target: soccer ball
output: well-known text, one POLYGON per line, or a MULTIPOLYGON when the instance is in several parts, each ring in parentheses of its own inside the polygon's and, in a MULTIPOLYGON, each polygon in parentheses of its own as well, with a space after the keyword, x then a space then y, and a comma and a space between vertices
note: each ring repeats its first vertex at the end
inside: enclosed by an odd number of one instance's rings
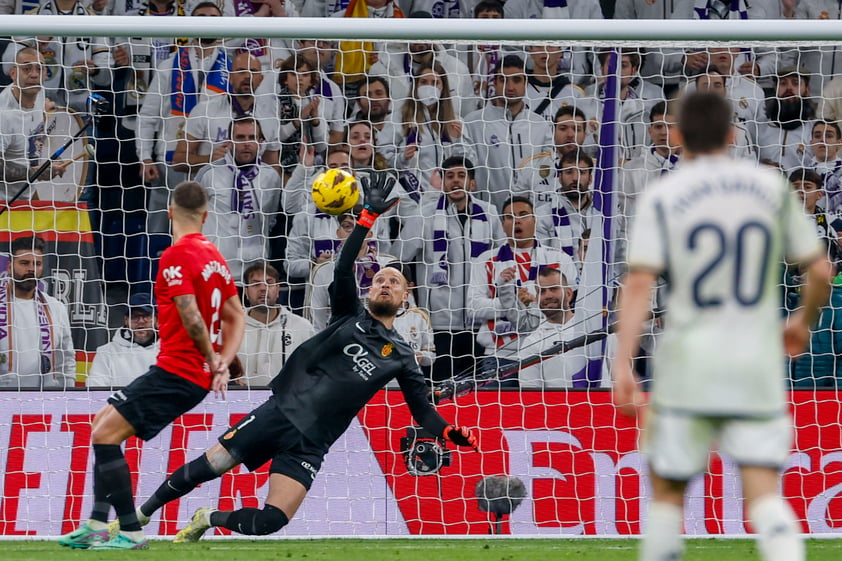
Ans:
POLYGON ((317 176, 312 183, 312 195, 314 203, 319 210, 330 215, 339 215, 352 209, 358 203, 360 196, 359 186, 355 177, 349 173, 338 168, 328 169, 317 176))

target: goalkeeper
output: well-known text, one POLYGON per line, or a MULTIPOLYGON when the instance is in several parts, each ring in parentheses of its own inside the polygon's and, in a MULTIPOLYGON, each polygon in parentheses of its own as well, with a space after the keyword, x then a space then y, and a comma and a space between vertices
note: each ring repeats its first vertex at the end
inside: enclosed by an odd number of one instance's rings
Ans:
POLYGON ((148 523, 151 515, 166 503, 184 496, 201 483, 214 479, 241 463, 252 471, 271 459, 269 492, 263 509, 245 508, 234 511, 219 511, 208 508, 198 508, 187 527, 176 535, 175 542, 195 542, 212 526, 220 526, 245 535, 265 535, 282 529, 296 513, 321 466, 324 455, 368 401, 393 378, 397 378, 413 417, 426 429, 458 445, 477 448, 477 441, 471 430, 449 425, 428 402, 426 385, 411 348, 393 329, 394 318, 408 298, 407 280, 395 268, 383 268, 373 277, 368 310, 363 307, 357 295, 354 262, 367 233, 378 216, 397 204, 398 198, 387 199, 396 181, 391 175, 378 172, 361 179, 365 194, 365 206, 350 237, 345 242, 336 267, 330 293, 332 320, 327 328, 298 347, 271 383, 273 396, 224 433, 215 445, 198 458, 176 470, 136 512, 142 525, 148 523))

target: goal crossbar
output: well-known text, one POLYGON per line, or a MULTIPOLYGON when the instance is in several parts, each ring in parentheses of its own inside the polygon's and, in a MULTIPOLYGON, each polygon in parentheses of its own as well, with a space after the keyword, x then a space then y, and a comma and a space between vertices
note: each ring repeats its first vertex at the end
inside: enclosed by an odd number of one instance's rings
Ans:
POLYGON ((354 40, 511 41, 526 42, 543 41, 603 43, 609 41, 641 43, 654 46, 690 42, 738 42, 742 44, 795 43, 802 45, 837 43, 842 37, 842 20, 591 20, 391 19, 386 26, 380 19, 350 18, 250 18, 218 17, 141 18, 130 16, 7 15, 0 19, 0 36, 88 36, 111 37, 142 36, 171 37, 195 37, 210 36, 224 38, 253 37, 287 39, 301 38, 354 40))

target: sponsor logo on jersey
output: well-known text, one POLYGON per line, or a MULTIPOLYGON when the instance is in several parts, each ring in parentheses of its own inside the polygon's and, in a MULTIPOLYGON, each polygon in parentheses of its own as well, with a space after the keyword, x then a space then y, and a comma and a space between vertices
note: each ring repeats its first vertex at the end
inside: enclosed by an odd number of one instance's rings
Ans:
POLYGON ((390 343, 387 343, 382 347, 381 352, 381 356, 383 357, 387 357, 391 355, 394 349, 394 345, 390 343))
POLYGON ((300 464, 303 468, 309 472, 311 479, 313 479, 314 480, 318 472, 318 471, 313 465, 306 461, 304 461, 300 462, 300 464))
POLYGON ((220 274, 225 280, 228 283, 232 282, 232 279, 230 271, 226 265, 222 264, 215 260, 212 260, 206 264, 201 273, 204 281, 207 281, 215 273, 220 274))
POLYGON ((365 358, 370 354, 360 344, 352 343, 344 347, 343 353, 351 358, 354 363, 353 371, 364 380, 368 381, 376 369, 376 365, 368 358, 365 358))
POLYGON ((181 284, 183 279, 182 270, 182 266, 170 266, 163 270, 163 276, 165 280, 168 284, 168 286, 176 286, 181 284))

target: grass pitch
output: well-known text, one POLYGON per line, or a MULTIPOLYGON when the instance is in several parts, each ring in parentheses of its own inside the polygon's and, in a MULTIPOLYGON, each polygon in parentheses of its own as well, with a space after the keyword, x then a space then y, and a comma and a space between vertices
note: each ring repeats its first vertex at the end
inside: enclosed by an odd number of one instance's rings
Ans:
MULTIPOLYGON (((153 541, 148 551, 97 552, 65 549, 53 542, 35 541, 24 542, 0 541, 0 560, 5 561, 58 561, 88 559, 104 560, 181 561, 253 561, 276 560, 333 561, 543 561, 563 559, 582 561, 630 561, 636 559, 638 540, 584 539, 579 540, 479 539, 433 539, 357 540, 351 539, 291 540, 209 540, 194 544, 175 545, 167 541, 153 541)), ((687 540, 685 561, 702 561, 759 560, 754 541, 724 539, 687 540)), ((813 561, 837 561, 842 558, 842 540, 808 540, 808 560, 813 561)))

